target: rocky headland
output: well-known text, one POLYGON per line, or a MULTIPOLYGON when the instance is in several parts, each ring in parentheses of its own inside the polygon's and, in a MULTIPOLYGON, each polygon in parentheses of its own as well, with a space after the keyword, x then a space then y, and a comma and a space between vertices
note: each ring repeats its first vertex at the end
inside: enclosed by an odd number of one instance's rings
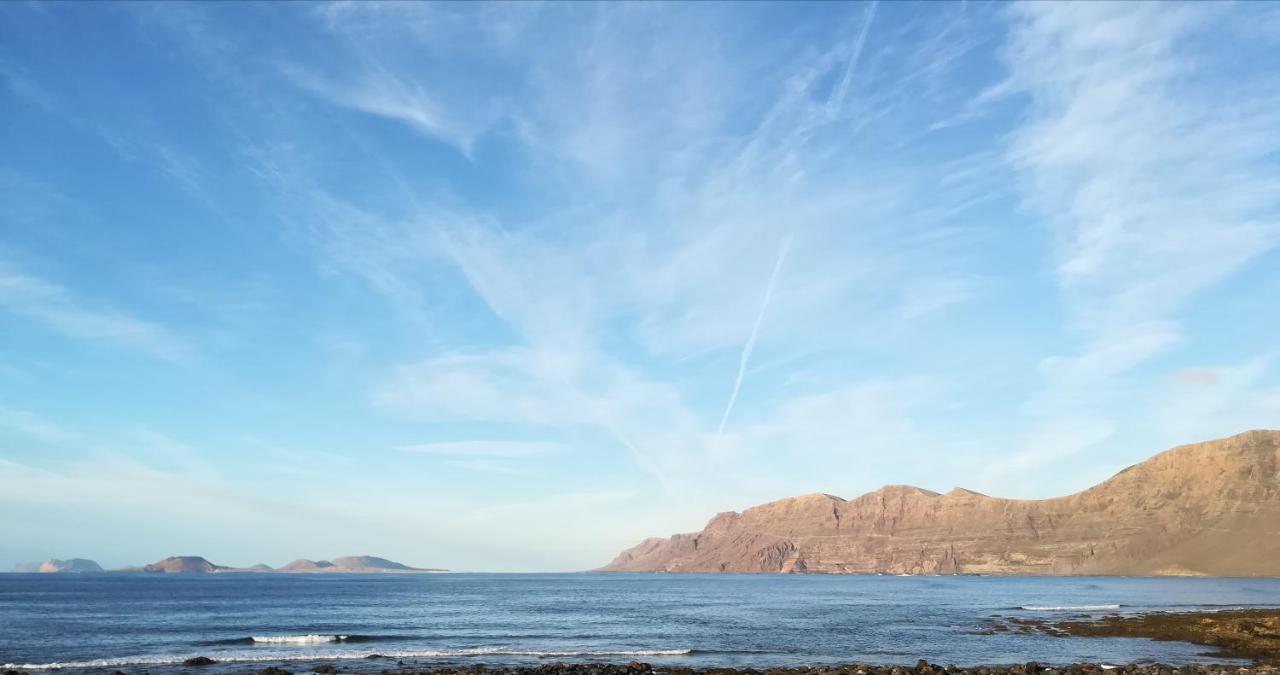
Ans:
POLYGON ((1128 468, 1103 483, 1073 495, 1043 500, 1002 499, 959 488, 943 494, 911 486, 889 486, 850 500, 826 494, 810 494, 715 516, 702 531, 646 540, 617 556, 602 571, 674 572, 914 574, 975 574, 1280 576, 1280 431, 1250 431, 1230 438, 1176 447, 1128 468))
POLYGON ((1248 659, 1280 666, 1280 609, 1248 609, 1243 610, 1204 612, 1158 612, 1130 616, 1110 615, 1096 621, 1053 621, 1019 618, 1011 619, 1006 626, 1029 632, 1038 632, 1056 636, 1144 638, 1153 640, 1186 642, 1213 647, 1215 656, 1248 659))

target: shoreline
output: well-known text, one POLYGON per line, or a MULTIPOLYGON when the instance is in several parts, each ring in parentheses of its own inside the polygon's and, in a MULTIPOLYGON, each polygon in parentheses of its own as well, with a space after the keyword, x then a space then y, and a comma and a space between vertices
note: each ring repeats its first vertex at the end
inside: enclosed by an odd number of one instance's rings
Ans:
MULTIPOLYGON (((1280 675, 1280 666, 1257 662, 1253 665, 1134 663, 1123 664, 1085 663, 1050 665, 1036 663, 963 666, 934 664, 920 659, 915 665, 877 665, 861 663, 795 666, 770 668, 732 667, 670 667, 641 662, 556 662, 538 665, 503 666, 479 663, 465 666, 428 665, 397 661, 388 668, 387 659, 372 659, 338 665, 334 661, 288 662, 266 666, 229 662, 178 664, 165 667, 140 667, 123 670, 109 667, 53 669, 60 671, 109 675, 147 675, 152 672, 194 673, 252 675, 342 675, 365 675, 375 673, 379 675, 1280 675)), ((45 671, 8 669, 0 675, 28 675, 45 671)))

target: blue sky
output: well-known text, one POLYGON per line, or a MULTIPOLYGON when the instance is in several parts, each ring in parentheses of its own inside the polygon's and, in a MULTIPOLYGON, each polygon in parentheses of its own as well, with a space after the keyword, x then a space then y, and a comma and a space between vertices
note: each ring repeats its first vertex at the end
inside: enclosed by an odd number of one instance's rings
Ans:
POLYGON ((1280 425, 1280 6, 1271 3, 1127 4, 357 4, 2 3, 0 20, 0 563, 84 555, 111 567, 189 553, 236 565, 364 553, 463 570, 568 570, 595 567, 642 537, 698 529, 715 512, 815 490, 850 497, 891 482, 1034 499, 1078 490, 1171 445, 1280 425))

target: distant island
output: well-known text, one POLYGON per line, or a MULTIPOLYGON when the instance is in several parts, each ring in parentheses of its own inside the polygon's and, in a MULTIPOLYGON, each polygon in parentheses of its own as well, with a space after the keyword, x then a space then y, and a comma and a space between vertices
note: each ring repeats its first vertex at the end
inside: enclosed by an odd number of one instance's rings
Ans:
POLYGON ((27 573, 95 573, 105 571, 95 561, 79 558, 74 558, 68 560, 50 559, 43 562, 35 562, 16 565, 13 571, 27 573))
MULTIPOLYGON (((314 573, 349 574, 387 573, 396 574, 429 573, 445 572, 448 570, 433 568, 415 568, 380 557, 363 555, 338 557, 330 561, 296 560, 277 569, 264 564, 241 568, 218 565, 201 556, 174 556, 139 567, 128 567, 109 571, 115 573, 209 574, 216 573, 267 573, 300 574, 314 573)), ((28 563, 15 566, 14 573, 101 573, 108 572, 92 560, 76 558, 69 560, 52 559, 41 563, 28 563)))
POLYGON ((895 574, 1280 576, 1280 431, 1258 430, 1224 439, 1177 447, 1124 470, 1103 483, 1069 496, 1040 500, 1002 499, 959 488, 943 494, 911 486, 888 486, 851 500, 825 494, 810 494, 715 516, 701 532, 648 539, 618 555, 602 572, 691 572, 895 574))

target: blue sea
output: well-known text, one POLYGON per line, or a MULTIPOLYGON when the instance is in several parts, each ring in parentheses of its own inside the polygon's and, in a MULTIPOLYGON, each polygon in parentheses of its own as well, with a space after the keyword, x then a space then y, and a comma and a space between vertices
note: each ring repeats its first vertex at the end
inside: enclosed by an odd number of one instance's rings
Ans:
POLYGON ((674 575, 579 574, 277 575, 0 574, 0 663, 5 668, 176 672, 185 658, 203 654, 221 663, 203 672, 246 671, 278 663, 295 672, 340 658, 343 670, 379 670, 398 661, 419 665, 534 665, 551 661, 643 661, 664 666, 788 666, 829 663, 914 664, 917 659, 964 665, 1022 663, 1221 662, 1196 645, 1121 638, 1069 638, 1013 632, 980 635, 994 617, 1073 617, 1161 610, 1197 610, 1280 605, 1280 579, 674 575))

